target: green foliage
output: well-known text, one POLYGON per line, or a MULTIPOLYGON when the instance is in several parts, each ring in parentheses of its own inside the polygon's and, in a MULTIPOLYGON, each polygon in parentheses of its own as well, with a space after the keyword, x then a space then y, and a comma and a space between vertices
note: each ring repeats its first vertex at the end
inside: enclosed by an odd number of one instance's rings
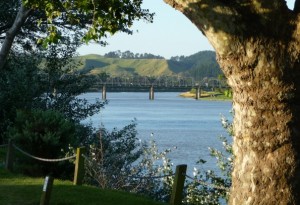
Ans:
POLYGON ((34 55, 30 56, 26 55, 19 55, 13 52, 10 57, 3 72, 0 72, 0 142, 2 142, 5 133, 8 126, 14 121, 16 114, 16 109, 30 109, 35 106, 37 100, 36 98, 44 93, 40 88, 40 76, 38 75, 38 71, 37 66, 41 61, 34 55))
POLYGON ((141 9, 142 0, 137 0, 123 1, 119 0, 111 1, 76 0, 56 1, 47 1, 33 0, 35 1, 24 0, 23 3, 26 7, 40 13, 44 14, 44 18, 40 18, 37 25, 41 25, 45 24, 47 29, 47 37, 39 42, 45 45, 52 43, 56 43, 60 37, 62 28, 69 30, 84 30, 83 39, 84 42, 89 42, 91 39, 99 42, 105 44, 101 39, 109 34, 113 34, 119 31, 131 34, 132 32, 130 28, 135 20, 144 19, 142 20, 152 21, 153 14, 150 14, 148 10, 141 9))
POLYGON ((134 163, 141 156, 142 152, 141 146, 137 137, 136 136, 136 125, 134 121, 133 123, 127 126, 120 130, 115 129, 111 132, 109 132, 105 129, 101 129, 96 133, 88 144, 89 146, 89 159, 87 165, 88 180, 91 184, 95 183, 102 188, 117 189, 125 189, 128 180, 127 175, 130 173, 134 163))
MULTIPOLYGON (((89 103, 87 100, 76 97, 84 92, 93 85, 93 81, 92 77, 74 73, 74 68, 80 65, 73 58, 77 46, 76 42, 64 38, 64 44, 47 46, 47 49, 36 50, 35 52, 30 52, 25 54, 19 51, 12 52, 5 66, 5 70, 0 73, 0 143, 2 142, 8 126, 14 122, 16 110, 24 110, 37 109, 46 110, 51 109, 63 113, 65 117, 77 123, 81 120, 98 112, 106 104, 98 100, 94 103, 89 103)), ((78 126, 77 131, 82 128, 86 130, 83 126, 78 126)))
POLYGON ((227 89, 224 91, 224 95, 227 97, 232 98, 232 90, 231 89, 227 89))
MULTIPOLYGON (((67 120, 61 113, 51 110, 44 111, 40 110, 33 110, 28 112, 22 111, 18 111, 13 126, 10 127, 8 131, 10 137, 16 145, 29 154, 42 158, 55 159, 65 157, 63 150, 67 150, 70 145, 76 144, 75 129, 75 124, 67 120)), ((53 163, 45 163, 36 161, 26 156, 22 156, 17 159, 18 163, 17 164, 23 173, 35 176, 43 176, 50 173, 56 176, 60 175, 63 170, 53 163)))
POLYGON ((109 58, 115 58, 132 59, 165 59, 162 56, 156 55, 149 53, 139 54, 141 53, 134 53, 128 50, 129 51, 122 52, 119 50, 117 51, 112 51, 105 54, 104 53, 104 57, 109 58))
MULTIPOLYGON (((94 103, 90 103, 86 100, 77 97, 92 85, 91 79, 82 75, 74 74, 73 67, 79 65, 72 60, 77 45, 65 38, 65 44, 47 46, 47 49, 38 50, 35 52, 24 54, 17 51, 13 53, 7 63, 5 72, 0 72, 0 125, 1 141, 6 138, 12 135, 18 140, 21 148, 26 145, 25 150, 29 153, 41 158, 59 158, 64 156, 68 151, 68 145, 71 144, 75 147, 86 141, 93 131, 90 126, 79 125, 81 120, 98 112, 102 108, 104 104, 98 100, 94 103), (72 130, 64 130, 68 127, 60 127, 60 126, 72 125, 72 130), (71 124, 64 124, 65 120, 71 124), (48 146, 51 150, 44 148, 48 146), (27 139, 31 136, 33 139, 27 139), (36 134, 32 134, 35 130, 36 134)), ((64 177, 68 177, 73 166, 70 162, 54 164, 33 162, 23 157, 17 165, 20 165, 21 169, 28 174, 33 174, 40 175, 51 172, 56 176, 64 177)))
POLYGON ((174 181, 173 177, 174 173, 173 168, 173 164, 167 156, 172 150, 168 149, 160 152, 158 149, 155 141, 151 140, 149 143, 147 142, 143 150, 143 153, 140 160, 138 165, 134 169, 133 175, 140 177, 141 180, 137 179, 135 182, 138 189, 135 189, 136 192, 150 197, 158 201, 166 202, 170 201, 170 197, 172 190, 172 188, 174 181))
POLYGON ((216 77, 221 74, 222 74, 222 72, 216 60, 215 52, 211 51, 202 51, 186 57, 182 56, 179 56, 171 57, 169 61, 168 62, 170 67, 173 68, 174 72, 184 72, 184 76, 192 77, 196 80, 199 81, 206 77, 216 77))
POLYGON ((111 132, 101 129, 97 136, 92 140, 93 144, 90 144, 88 160, 86 162, 87 182, 105 188, 121 190, 124 190, 145 195, 160 201, 168 201, 170 196, 173 179, 172 175, 173 173, 171 161, 165 156, 172 150, 166 150, 159 153, 157 147, 154 141, 151 141, 149 145, 145 143, 142 144, 136 136, 136 125, 134 121, 133 123, 118 131, 115 129, 111 132), (168 177, 154 178, 158 176, 164 176, 168 177))

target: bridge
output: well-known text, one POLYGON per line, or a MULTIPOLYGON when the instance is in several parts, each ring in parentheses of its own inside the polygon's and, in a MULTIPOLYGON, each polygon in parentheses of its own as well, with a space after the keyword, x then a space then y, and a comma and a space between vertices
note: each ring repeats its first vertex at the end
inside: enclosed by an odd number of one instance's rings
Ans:
POLYGON ((222 82, 216 78, 205 78, 200 81, 195 81, 193 77, 188 78, 178 77, 143 77, 140 76, 136 77, 126 77, 122 78, 118 77, 108 77, 103 79, 99 77, 94 85, 94 90, 102 90, 102 99, 106 101, 106 92, 149 92, 149 99, 152 100, 154 99, 154 92, 185 92, 190 91, 193 87, 197 90, 196 94, 196 98, 200 96, 200 88, 203 90, 211 90, 216 87, 223 87, 222 82))

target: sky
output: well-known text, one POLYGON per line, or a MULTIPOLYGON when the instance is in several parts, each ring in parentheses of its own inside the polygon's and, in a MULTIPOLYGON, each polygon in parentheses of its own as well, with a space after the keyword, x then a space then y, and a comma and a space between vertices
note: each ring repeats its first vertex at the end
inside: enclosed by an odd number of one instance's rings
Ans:
MULTIPOLYGON (((179 56, 181 55, 188 56, 203 50, 214 50, 208 41, 190 20, 181 13, 165 3, 161 0, 144 0, 142 8, 148 9, 155 14, 153 23, 149 23, 142 21, 136 21, 132 28, 133 32, 133 35, 124 34, 120 32, 106 39, 108 45, 104 47, 94 43, 90 43, 87 45, 82 46, 77 50, 79 55, 94 54, 104 55, 106 53, 119 50, 123 52, 129 50, 134 53, 149 53, 162 56, 168 59, 173 56, 179 56)), ((288 5, 290 8, 293 6, 294 0, 287 0, 288 5)))

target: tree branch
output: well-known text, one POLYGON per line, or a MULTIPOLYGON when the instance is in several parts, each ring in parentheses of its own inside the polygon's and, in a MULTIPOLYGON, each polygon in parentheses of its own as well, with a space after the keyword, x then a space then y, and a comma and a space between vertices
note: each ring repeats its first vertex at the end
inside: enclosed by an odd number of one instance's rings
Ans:
POLYGON ((257 39, 262 36, 271 37, 275 39, 280 39, 284 34, 285 30, 282 29, 286 24, 290 15, 286 15, 290 10, 288 9, 284 0, 270 1, 263 0, 251 1, 243 1, 248 3, 241 3, 241 1, 235 0, 228 1, 227 0, 163 0, 168 4, 180 11, 191 20, 208 39, 214 48, 220 52, 218 54, 227 53, 233 50, 237 50, 238 47, 242 48, 242 44, 246 42, 246 39, 257 39), (267 10, 271 12, 266 12, 267 10))
POLYGON ((299 13, 300 11, 300 0, 295 0, 294 7, 293 11, 297 13, 299 13))
POLYGON ((0 53, 0 72, 3 68, 8 55, 13 43, 14 39, 18 33, 21 28, 24 24, 30 13, 31 9, 29 9, 25 8, 22 4, 19 11, 11 28, 6 32, 6 36, 1 48, 0 53))

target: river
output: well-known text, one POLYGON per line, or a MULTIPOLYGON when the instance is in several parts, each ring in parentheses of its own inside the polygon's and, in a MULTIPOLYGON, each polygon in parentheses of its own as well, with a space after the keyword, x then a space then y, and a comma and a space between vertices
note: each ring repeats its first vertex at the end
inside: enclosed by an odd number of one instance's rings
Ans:
MULTIPOLYGON (((148 98, 149 94, 145 92, 125 92, 123 93, 107 93, 108 103, 102 111, 84 122, 92 122, 94 127, 99 127, 102 123, 107 129, 111 130, 115 127, 119 129, 127 125, 136 118, 137 124, 138 137, 142 140, 150 141, 151 139, 155 140, 160 151, 170 148, 178 147, 168 155, 174 164, 188 164, 188 172, 191 172, 197 161, 201 158, 208 161, 202 168, 215 170, 215 160, 209 154, 208 147, 219 148, 223 146, 218 136, 228 136, 221 124, 221 115, 231 119, 230 111, 233 103, 226 101, 215 101, 197 100, 179 97, 179 93, 171 92, 165 92, 155 93, 155 100, 150 101, 148 98)), ((97 98, 101 98, 101 93, 86 93, 81 96, 92 102, 97 98)))

